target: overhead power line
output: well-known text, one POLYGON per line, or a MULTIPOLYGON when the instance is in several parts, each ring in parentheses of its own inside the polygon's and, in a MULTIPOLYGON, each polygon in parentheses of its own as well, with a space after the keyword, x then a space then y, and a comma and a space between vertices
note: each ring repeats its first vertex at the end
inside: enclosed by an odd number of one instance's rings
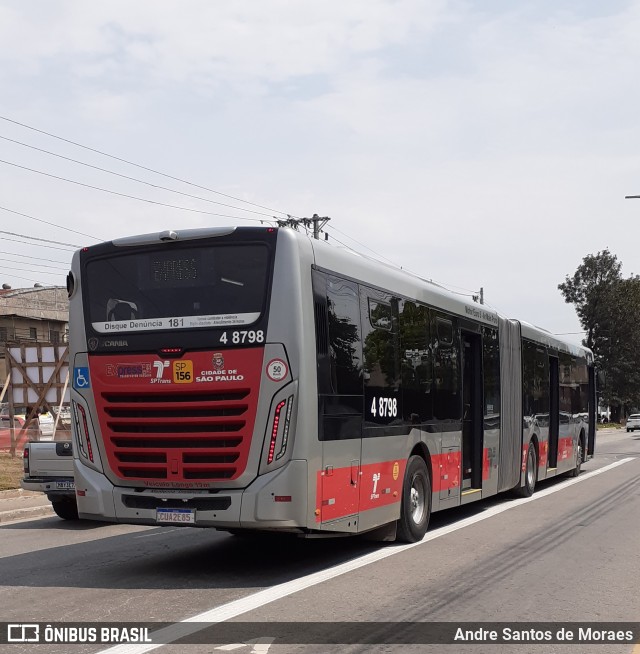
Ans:
POLYGON ((99 241, 100 239, 94 236, 53 223, 39 218, 7 208, 3 206, 0 206, 0 210, 2 210, 18 215, 28 218, 32 220, 58 228, 79 235, 94 239, 99 241))
MULTIPOLYGON (((9 259, 5 257, 1 260, 6 263, 17 263, 26 265, 35 266, 41 268, 48 268, 57 271, 62 271, 68 268, 62 268, 58 266, 52 266, 45 264, 33 263, 26 261, 22 260, 9 259)), ((4 253, 0 252, 1 254, 10 255, 16 257, 21 256, 17 253, 4 253)), ((35 257, 27 257, 31 259, 35 257)))
POLYGON ((212 200, 208 198, 187 193, 174 189, 129 176, 75 159, 68 157, 40 148, 0 135, 1 139, 68 161, 119 177, 125 179, 149 186, 153 188, 167 191, 206 202, 240 211, 242 211, 273 218, 272 214, 236 206, 212 200))
MULTIPOLYGON (((350 236, 341 230, 332 225, 331 229, 338 232, 366 249, 372 253, 376 255, 376 257, 381 258, 395 267, 401 267, 391 260, 365 245, 356 239, 350 236)), ((336 240, 334 236, 335 241, 336 240)))
MULTIPOLYGON (((38 261, 46 261, 50 263, 56 263, 61 264, 67 266, 69 261, 61 261, 57 260, 45 259, 41 257, 36 257, 25 254, 21 252, 14 252, 0 251, 0 254, 8 255, 13 256, 17 256, 23 259, 34 259, 38 261)), ((72 254, 72 252, 69 253, 72 254)))
POLYGON ((18 270, 22 272, 35 273, 45 275, 58 275, 61 273, 66 273, 66 270, 62 269, 57 269, 57 271, 46 271, 34 270, 30 268, 24 268, 12 266, 6 266, 0 265, 0 270, 8 270, 10 271, 14 270, 18 270))
POLYGON ((95 153, 159 175, 188 185, 206 191, 265 210, 289 216, 288 212, 278 210, 242 199, 216 190, 205 186, 196 184, 187 180, 162 172, 105 152, 59 136, 54 134, 14 120, 0 115, 0 119, 19 126, 45 135, 95 153))
POLYGON ((234 216, 174 205, 153 200, 139 197, 84 183, 74 180, 35 169, 12 162, 0 159, 1 163, 62 181, 87 188, 107 193, 118 196, 136 200, 147 203, 189 212, 228 218, 236 220, 242 220, 264 222, 264 219, 251 218, 234 216))
MULTIPOLYGON (((453 294, 461 296, 474 298, 477 294, 471 291, 464 293, 454 290, 447 285, 443 284, 431 279, 427 279, 415 272, 401 266, 368 247, 352 237, 332 226, 330 230, 337 231, 360 245, 374 254, 378 260, 384 259, 385 262, 396 268, 415 276, 443 289, 453 294)), ((354 248, 337 239, 333 234, 332 239, 351 250, 357 252, 354 248)))
POLYGON ((57 250, 73 254, 74 250, 81 246, 75 246, 71 249, 70 249, 48 245, 44 245, 36 243, 31 243, 27 241, 3 237, 2 241, 14 242, 34 247, 38 247, 57 250))
MULTIPOLYGON (((15 236, 20 238, 47 243, 53 243, 57 245, 61 245, 77 249, 81 248, 82 246, 74 244, 67 243, 55 241, 50 239, 45 239, 11 232, 7 231, 0 230, 0 234, 6 234, 11 236, 15 236)), ((11 240, 10 238, 5 240, 11 240)))

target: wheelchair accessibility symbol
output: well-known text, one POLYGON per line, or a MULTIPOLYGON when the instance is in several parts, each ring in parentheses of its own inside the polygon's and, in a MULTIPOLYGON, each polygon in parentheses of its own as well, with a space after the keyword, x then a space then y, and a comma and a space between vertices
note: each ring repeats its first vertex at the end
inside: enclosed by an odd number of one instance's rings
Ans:
POLYGON ((74 370, 73 381, 73 385, 75 389, 82 389, 89 388, 90 386, 89 370, 88 367, 75 367, 74 370))

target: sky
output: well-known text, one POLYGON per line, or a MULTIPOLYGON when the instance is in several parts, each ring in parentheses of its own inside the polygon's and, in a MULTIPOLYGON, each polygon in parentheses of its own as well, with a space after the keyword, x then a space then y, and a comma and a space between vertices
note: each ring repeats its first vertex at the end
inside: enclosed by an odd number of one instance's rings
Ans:
POLYGON ((73 248, 128 235, 180 228, 259 223, 286 215, 331 217, 326 229, 331 242, 388 261, 464 295, 483 293, 486 303, 504 315, 533 323, 577 342, 583 335, 573 307, 565 303, 557 287, 587 256, 607 248, 623 263, 623 274, 640 273, 640 201, 624 197, 640 194, 640 0, 508 2, 504 0, 328 0, 312 3, 300 0, 168 1, 0 0, 0 282, 16 287, 64 284, 73 248))

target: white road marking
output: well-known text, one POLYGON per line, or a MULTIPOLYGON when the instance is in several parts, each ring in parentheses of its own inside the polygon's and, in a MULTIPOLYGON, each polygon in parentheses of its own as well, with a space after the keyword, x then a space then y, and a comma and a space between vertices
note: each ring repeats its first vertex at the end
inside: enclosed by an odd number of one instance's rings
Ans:
POLYGON ((596 470, 581 475, 535 493, 531 497, 505 502, 455 523, 428 532, 420 542, 409 544, 389 546, 327 569, 323 570, 274 586, 203 612, 170 626, 151 633, 151 637, 163 640, 162 644, 126 644, 118 645, 102 650, 97 654, 144 654, 176 640, 200 631, 208 625, 226 621, 298 592, 403 552, 527 503, 538 500, 616 468, 635 459, 628 457, 596 470))
POLYGON ((239 649, 250 647, 251 649, 250 654, 266 654, 269 650, 274 640, 273 638, 260 638, 262 639, 251 640, 246 643, 242 643, 232 644, 216 647, 213 649, 225 651, 233 651, 239 649))
MULTIPOLYGON (((145 538, 149 537, 162 535, 179 530, 178 528, 170 529, 166 529, 162 528, 157 531, 154 531, 154 533, 146 534, 138 536, 134 536, 134 539, 145 538)), ((154 529, 156 528, 151 528, 154 529)))

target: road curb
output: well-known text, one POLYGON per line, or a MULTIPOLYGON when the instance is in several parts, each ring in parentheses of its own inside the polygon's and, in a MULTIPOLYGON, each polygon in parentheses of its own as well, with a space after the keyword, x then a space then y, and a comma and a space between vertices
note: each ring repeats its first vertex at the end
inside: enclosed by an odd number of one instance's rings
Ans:
POLYGON ((0 500, 5 499, 14 499, 22 497, 28 497, 35 496, 41 494, 39 491, 35 491, 25 490, 21 488, 16 489, 12 489, 0 491, 0 500))
POLYGON ((47 505, 23 508, 4 511, 0 511, 0 525, 17 520, 42 517, 51 515, 55 515, 53 509, 49 502, 47 505))

